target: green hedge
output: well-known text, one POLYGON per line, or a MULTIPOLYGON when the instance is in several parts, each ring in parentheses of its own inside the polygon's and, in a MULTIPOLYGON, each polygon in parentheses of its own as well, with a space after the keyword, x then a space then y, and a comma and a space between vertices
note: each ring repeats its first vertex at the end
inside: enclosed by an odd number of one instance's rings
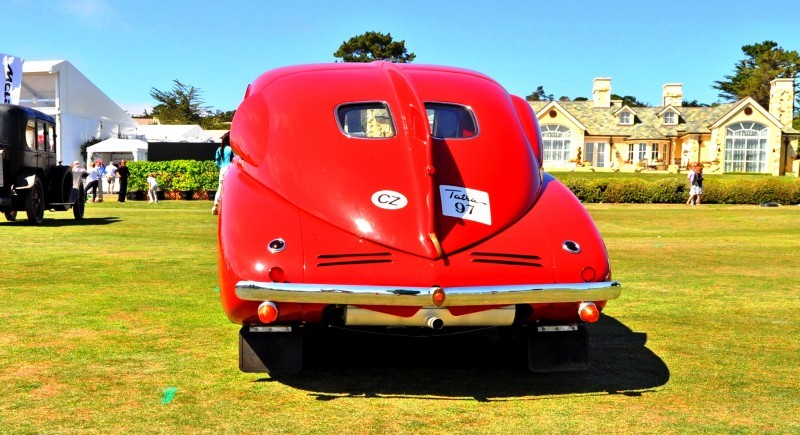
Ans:
MULTIPOLYGON (((558 178, 584 203, 686 203, 689 193, 689 185, 682 175, 676 178, 659 178, 655 179, 637 178, 582 178, 578 176, 563 176, 558 178)), ((768 176, 745 179, 734 177, 727 179, 725 175, 705 177, 702 203, 735 204, 760 204, 771 202, 787 205, 800 203, 800 179, 793 177, 776 177, 768 176)))
POLYGON ((215 163, 211 160, 206 161, 186 160, 174 160, 170 161, 152 162, 147 161, 131 162, 127 164, 131 174, 128 186, 129 191, 147 190, 146 178, 149 173, 153 173, 158 182, 161 189, 166 191, 175 190, 213 190, 217 188, 218 177, 219 173, 215 163))
MULTIPOLYGON (((622 177, 611 175, 607 177, 584 177, 571 173, 555 175, 583 202, 592 203, 684 203, 688 198, 689 186, 683 173, 672 177, 622 177)), ((800 179, 791 176, 779 177, 770 176, 742 177, 723 175, 706 175, 704 184, 703 202, 725 204, 758 204, 773 202, 786 205, 800 203, 800 179)), ((159 162, 140 161, 127 163, 131 173, 128 190, 147 190, 146 178, 148 173, 153 172, 162 190, 213 190, 217 188, 218 169, 213 161, 175 160, 159 162)))

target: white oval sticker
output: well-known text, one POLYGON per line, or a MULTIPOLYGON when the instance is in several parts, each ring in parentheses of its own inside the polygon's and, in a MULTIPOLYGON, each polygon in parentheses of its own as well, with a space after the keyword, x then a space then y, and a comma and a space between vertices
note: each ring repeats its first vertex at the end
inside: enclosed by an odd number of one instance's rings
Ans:
POLYGON ((388 209, 400 209, 404 207, 408 204, 407 198, 401 193, 389 190, 382 190, 374 193, 371 199, 373 204, 379 208, 388 209))

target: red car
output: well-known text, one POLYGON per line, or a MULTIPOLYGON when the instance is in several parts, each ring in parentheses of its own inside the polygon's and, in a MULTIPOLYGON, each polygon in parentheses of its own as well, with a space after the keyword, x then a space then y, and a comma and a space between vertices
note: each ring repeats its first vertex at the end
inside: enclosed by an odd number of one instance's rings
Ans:
POLYGON ((375 62, 294 66, 272 70, 258 77, 249 87, 235 115, 230 138, 237 157, 226 174, 218 230, 220 294, 223 308, 230 320, 240 325, 240 369, 247 372, 294 372, 302 369, 303 337, 321 326, 404 329, 412 334, 440 334, 472 328, 495 327, 524 333, 531 371, 587 367, 585 322, 595 322, 607 301, 620 295, 620 284, 612 280, 606 248, 592 220, 578 199, 556 179, 543 172, 540 131, 535 115, 526 100, 509 94, 493 79, 473 71, 447 67, 375 62))

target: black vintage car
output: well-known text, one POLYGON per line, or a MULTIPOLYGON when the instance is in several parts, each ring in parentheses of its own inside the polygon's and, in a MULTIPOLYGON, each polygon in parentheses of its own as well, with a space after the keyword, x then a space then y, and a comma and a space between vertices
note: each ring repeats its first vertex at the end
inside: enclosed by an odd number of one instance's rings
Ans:
POLYGON ((33 224, 42 224, 45 210, 58 211, 67 211, 72 209, 75 219, 83 219, 85 200, 84 189, 80 172, 74 172, 70 166, 62 165, 56 159, 56 145, 55 122, 54 118, 39 111, 23 106, 7 104, 0 104, 0 210, 9 221, 16 220, 18 211, 25 211, 29 222, 33 224))

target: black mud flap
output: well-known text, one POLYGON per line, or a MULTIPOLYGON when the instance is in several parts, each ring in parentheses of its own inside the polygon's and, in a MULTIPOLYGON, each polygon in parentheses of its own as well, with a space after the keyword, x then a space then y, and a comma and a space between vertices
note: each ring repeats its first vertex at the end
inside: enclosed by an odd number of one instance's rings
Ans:
POLYGON ((302 331, 295 327, 279 327, 251 326, 245 325, 240 329, 239 350, 239 367, 242 372, 254 373, 288 374, 302 371, 303 349, 302 331))
POLYGON ((528 369, 533 372, 584 371, 588 369, 588 345, 587 332, 584 325, 566 325, 564 326, 550 326, 530 327, 527 339, 528 369))

